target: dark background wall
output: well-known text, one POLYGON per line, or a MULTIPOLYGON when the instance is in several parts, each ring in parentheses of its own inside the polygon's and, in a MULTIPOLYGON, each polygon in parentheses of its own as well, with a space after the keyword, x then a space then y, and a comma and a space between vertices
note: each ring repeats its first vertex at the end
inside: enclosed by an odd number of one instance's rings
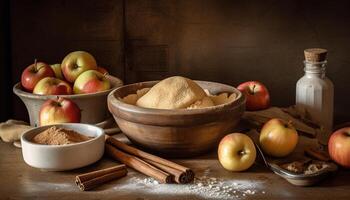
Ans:
MULTIPOLYGON (((273 105, 286 106, 295 103, 295 83, 303 74, 303 49, 311 47, 323 47, 329 50, 327 74, 335 83, 335 107, 336 121, 346 121, 349 116, 350 88, 350 53, 350 2, 346 1, 287 0, 283 1, 273 0, 260 1, 234 0, 163 0, 159 1, 149 0, 77 0, 73 1, 63 0, 50 1, 40 0, 13 0, 1 4, 8 13, 8 17, 2 17, 2 21, 9 21, 4 33, 1 33, 1 69, 12 75, 1 82, 1 98, 6 97, 11 100, 8 87, 19 81, 21 72, 27 66, 36 58, 51 63, 59 63, 68 52, 76 50, 86 50, 94 55, 100 65, 108 68, 111 73, 123 79, 126 83, 148 80, 160 79, 172 75, 182 75, 195 79, 217 81, 233 85, 249 80, 259 80, 266 84, 270 91, 273 105), (6 46, 2 41, 11 41, 6 46)), ((17 97, 12 96, 13 106, 7 101, 1 100, 2 108, 12 108, 1 114, 2 120, 9 117, 26 119, 26 112, 24 106, 17 97)), ((1 70, 1 79, 5 76, 1 70)))
POLYGON ((10 3, 7 1, 0 1, 0 27, 2 28, 0 32, 0 117, 2 121, 6 119, 11 116, 13 106, 12 101, 12 86, 11 73, 12 75, 11 61, 10 57, 11 57, 10 28, 9 17, 10 13, 8 8, 10 3))

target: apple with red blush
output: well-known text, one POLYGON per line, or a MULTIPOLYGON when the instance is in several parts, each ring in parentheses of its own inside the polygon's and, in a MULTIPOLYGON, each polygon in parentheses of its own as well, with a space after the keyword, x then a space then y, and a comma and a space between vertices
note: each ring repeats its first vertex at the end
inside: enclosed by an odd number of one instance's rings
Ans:
POLYGON ((56 99, 50 99, 44 102, 44 103, 41 107, 39 114, 39 122, 40 126, 55 124, 62 123, 79 123, 81 119, 81 111, 77 104, 72 101, 72 100, 60 97, 56 99))
POLYGON ((35 60, 34 64, 29 65, 28 67, 23 70, 21 77, 21 84, 25 90, 29 91, 27 92, 32 92, 37 83, 42 79, 46 77, 55 77, 55 74, 52 68, 47 64, 43 62, 38 62, 35 60))
POLYGON ((46 95, 68 95, 72 94, 72 89, 70 85, 66 82, 57 78, 51 77, 47 77, 42 79, 36 84, 36 85, 33 91, 33 94, 46 95))
POLYGON ((81 94, 94 93, 104 91, 110 89, 111 86, 109 81, 106 76, 106 74, 103 74, 95 70, 89 70, 85 72, 84 72, 78 77, 74 83, 73 90, 75 94, 81 94))
POLYGON ((269 92, 265 85, 257 81, 249 81, 241 84, 236 88, 241 91, 246 97, 246 109, 249 111, 253 111, 265 109, 269 107, 270 105, 270 97, 269 92))
POLYGON ((338 164, 346 168, 350 168, 350 127, 346 127, 338 130, 333 133, 330 138, 328 144, 328 151, 331 158, 333 160, 338 164))

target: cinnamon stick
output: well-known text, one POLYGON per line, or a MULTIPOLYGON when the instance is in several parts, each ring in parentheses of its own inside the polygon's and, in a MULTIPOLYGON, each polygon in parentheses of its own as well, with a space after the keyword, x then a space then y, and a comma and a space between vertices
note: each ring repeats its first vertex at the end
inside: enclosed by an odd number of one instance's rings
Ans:
POLYGON ((126 166, 124 165, 117 165, 119 166, 112 167, 105 169, 100 170, 91 172, 76 176, 75 184, 83 191, 91 190, 92 189, 106 182, 126 176, 127 172, 126 166))
POLYGON ((157 168, 138 158, 134 156, 119 150, 113 146, 109 144, 106 144, 105 146, 107 154, 111 156, 113 158, 136 170, 146 175, 154 178, 160 182, 161 183, 171 183, 172 181, 172 175, 169 174, 157 168))
POLYGON ((308 147, 310 148, 306 148, 304 152, 305 152, 305 154, 312 158, 323 161, 327 161, 326 162, 330 160, 330 158, 327 152, 324 151, 316 148, 317 147, 308 147))
POLYGON ((193 181, 194 177, 194 172, 190 169, 188 168, 168 160, 159 157, 148 153, 138 149, 130 146, 112 137, 108 137, 106 140, 106 143, 110 144, 121 150, 138 157, 145 159, 164 165, 180 171, 185 172, 187 181, 186 180, 187 183, 193 181))
POLYGON ((122 170, 126 170, 126 166, 123 164, 122 164, 108 168, 95 171, 83 174, 76 176, 76 181, 77 183, 81 183, 92 179, 98 177, 111 173, 117 171, 122 170))
POLYGON ((145 161, 164 171, 172 175, 173 175, 173 182, 179 183, 183 184, 191 182, 187 177, 186 172, 181 171, 158 163, 147 159, 145 159, 145 161))

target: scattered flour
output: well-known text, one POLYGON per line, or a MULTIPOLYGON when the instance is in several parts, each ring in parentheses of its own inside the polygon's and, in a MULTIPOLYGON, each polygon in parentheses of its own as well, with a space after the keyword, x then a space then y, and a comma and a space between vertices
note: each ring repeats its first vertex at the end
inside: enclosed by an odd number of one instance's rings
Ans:
POLYGON ((24 184, 23 186, 23 190, 30 193, 38 193, 42 191, 43 189, 44 188, 50 191, 62 191, 71 192, 75 190, 76 188, 75 184, 74 182, 70 183, 62 183, 44 182, 36 182, 36 183, 24 184), (33 187, 33 184, 34 184, 35 187, 33 187))
POLYGON ((258 181, 224 179, 212 177, 209 176, 209 168, 200 176, 195 178, 194 182, 190 184, 180 185, 182 184, 161 184, 157 181, 150 177, 145 178, 133 177, 127 180, 127 182, 119 186, 115 189, 136 190, 146 192, 152 194, 164 194, 175 195, 179 194, 184 195, 193 196, 197 198, 212 199, 238 199, 252 197, 257 194, 262 195, 267 194, 263 189, 264 181, 258 181))

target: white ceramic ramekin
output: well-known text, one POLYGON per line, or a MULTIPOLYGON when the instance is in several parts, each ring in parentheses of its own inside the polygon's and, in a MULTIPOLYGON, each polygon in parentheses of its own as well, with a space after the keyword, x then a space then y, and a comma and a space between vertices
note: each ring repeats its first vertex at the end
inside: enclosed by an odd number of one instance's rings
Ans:
POLYGON ((54 125, 39 127, 31 129, 23 134, 21 138, 22 150, 24 161, 29 165, 33 167, 48 171, 61 171, 75 169, 89 165, 97 161, 102 157, 104 152, 105 136, 103 129, 92 125, 77 123, 67 123, 63 124, 58 124, 54 126, 61 128, 70 129, 87 136, 95 137, 91 139, 83 142, 65 145, 44 145, 31 142, 32 138, 36 135, 54 125))

